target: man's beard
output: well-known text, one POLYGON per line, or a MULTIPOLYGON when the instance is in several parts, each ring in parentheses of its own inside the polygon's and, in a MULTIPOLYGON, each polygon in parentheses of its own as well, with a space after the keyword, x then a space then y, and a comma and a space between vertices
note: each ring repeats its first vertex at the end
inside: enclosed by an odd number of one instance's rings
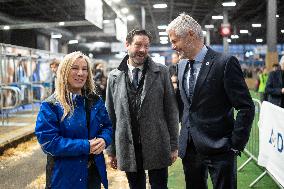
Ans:
POLYGON ((142 61, 138 61, 135 57, 139 55, 136 53, 130 53, 129 51, 128 55, 129 53, 129 57, 134 65, 139 66, 143 65, 147 57, 147 55, 145 55, 142 61))

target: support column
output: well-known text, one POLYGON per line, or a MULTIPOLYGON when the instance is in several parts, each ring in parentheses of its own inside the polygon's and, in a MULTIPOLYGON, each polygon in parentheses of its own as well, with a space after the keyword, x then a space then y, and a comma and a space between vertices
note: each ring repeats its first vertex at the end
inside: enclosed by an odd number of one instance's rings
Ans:
POLYGON ((278 63, 277 41, 277 24, 276 20, 277 6, 277 0, 270 0, 268 1, 267 2, 267 51, 265 59, 265 64, 269 71, 270 70, 271 70, 273 64, 278 63))
MULTIPOLYGON (((229 51, 228 37, 223 37, 223 44, 224 52, 226 55, 229 51)), ((228 24, 228 11, 225 9, 224 8, 223 15, 223 24, 228 24)))

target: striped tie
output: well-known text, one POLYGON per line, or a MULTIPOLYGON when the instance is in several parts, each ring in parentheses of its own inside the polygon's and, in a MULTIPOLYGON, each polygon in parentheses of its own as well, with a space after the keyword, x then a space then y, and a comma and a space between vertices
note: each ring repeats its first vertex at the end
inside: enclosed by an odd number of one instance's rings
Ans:
POLYGON ((194 65, 194 60, 190 60, 188 61, 189 63, 189 72, 190 76, 189 74, 188 87, 189 91, 188 92, 189 99, 190 103, 191 103, 194 90, 195 81, 194 70, 193 63, 194 65))

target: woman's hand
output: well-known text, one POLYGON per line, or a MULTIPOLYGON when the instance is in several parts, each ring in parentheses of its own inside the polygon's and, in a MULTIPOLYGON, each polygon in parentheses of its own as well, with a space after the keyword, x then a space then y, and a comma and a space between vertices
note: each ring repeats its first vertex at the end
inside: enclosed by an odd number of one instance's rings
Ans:
POLYGON ((98 154, 103 153, 101 152, 105 149, 106 145, 106 144, 103 138, 95 138, 91 140, 89 140, 90 146, 90 154, 98 154))

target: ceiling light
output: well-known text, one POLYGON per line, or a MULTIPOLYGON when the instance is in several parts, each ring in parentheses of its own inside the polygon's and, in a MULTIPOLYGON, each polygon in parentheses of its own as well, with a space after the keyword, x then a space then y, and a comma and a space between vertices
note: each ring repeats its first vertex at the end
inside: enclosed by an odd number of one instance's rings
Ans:
POLYGON ((121 11, 123 14, 127 14, 129 11, 129 9, 127 8, 122 8, 121 11))
POLYGON ((217 15, 219 16, 212 16, 212 19, 216 20, 219 19, 223 19, 223 16, 221 15, 217 15))
POLYGON ((236 6, 236 3, 234 2, 225 2, 221 4, 225 7, 231 7, 236 6))
POLYGON ((10 28, 10 26, 6 25, 2 28, 5 30, 9 30, 10 28))
POLYGON ((240 33, 244 34, 248 33, 248 30, 240 30, 240 33))
POLYGON ((132 15, 128 15, 127 18, 128 21, 133 21, 134 20, 134 16, 132 15))
POLYGON ((167 4, 155 4, 154 3, 153 8, 167 8, 167 4))
POLYGON ((230 43, 231 43, 231 39, 227 39, 227 42, 230 43))
POLYGON ((263 39, 256 39, 256 42, 259 43, 263 42, 263 39))
POLYGON ((214 28, 214 25, 210 24, 212 25, 205 25, 206 30, 207 29, 211 29, 214 28))
POLYGON ((281 30, 281 33, 284 33, 284 30, 281 30))
POLYGON ((160 41, 161 44, 168 44, 168 41, 160 41))
POLYGON ((159 35, 166 35, 167 36, 168 35, 167 32, 159 32, 159 35))
POLYGON ((168 37, 162 36, 164 37, 160 37, 160 40, 168 40, 168 37))
POLYGON ((60 27, 61 26, 64 26, 65 24, 65 22, 59 22, 60 27))
POLYGON ((74 44, 78 43, 78 40, 69 40, 68 44, 74 44))
POLYGON ((261 24, 252 24, 252 27, 261 27, 261 24))
POLYGON ((279 15, 277 13, 276 18, 279 18, 279 15))
POLYGON ((51 34, 51 38, 54 39, 58 39, 62 38, 62 34, 51 34))
POLYGON ((103 20, 103 23, 106 24, 110 23, 110 20, 103 20))
POLYGON ((162 25, 158 26, 158 29, 166 29, 167 27, 167 25, 162 25))
POLYGON ((231 35, 231 38, 234 39, 238 39, 240 37, 237 35, 231 35))

